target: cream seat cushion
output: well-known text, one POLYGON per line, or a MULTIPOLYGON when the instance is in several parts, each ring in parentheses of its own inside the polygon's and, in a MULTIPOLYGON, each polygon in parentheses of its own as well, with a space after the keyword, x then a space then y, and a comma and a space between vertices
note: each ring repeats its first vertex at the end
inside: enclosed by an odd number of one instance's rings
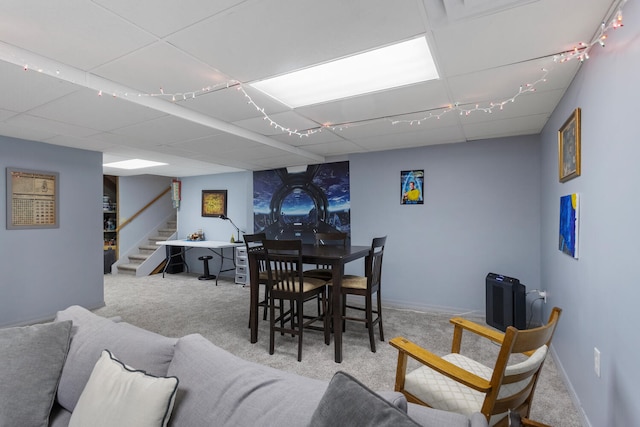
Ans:
MULTIPOLYGON (((326 285, 326 281, 320 279, 310 278, 303 278, 303 291, 306 292, 326 285)), ((293 289, 287 287, 287 285, 281 282, 274 285, 272 289, 277 290, 281 290, 299 291, 300 283, 297 277, 292 280, 293 284, 293 289)), ((291 282, 289 282, 288 286, 291 286, 291 282)))
MULTIPOLYGON (((434 408, 459 413, 470 417, 475 412, 480 412, 486 394, 477 391, 449 378, 426 366, 422 366, 406 375, 405 384, 405 390, 434 408)), ((453 353, 442 357, 453 364, 486 380, 490 380, 493 370, 461 354, 453 353)), ((547 346, 543 345, 530 357, 524 361, 507 367, 504 375, 513 375, 530 369, 534 366, 539 366, 545 359, 547 352, 547 346)), ((503 385, 499 393, 499 398, 504 398, 521 390, 528 385, 530 378, 519 382, 503 385)), ((489 424, 493 425, 507 413, 491 417, 489 424)))
MULTIPOLYGON (((348 275, 344 275, 342 279, 341 285, 343 288, 360 289, 364 290, 367 289, 367 276, 348 275)), ((330 286, 332 286, 332 282, 326 283, 330 286)))

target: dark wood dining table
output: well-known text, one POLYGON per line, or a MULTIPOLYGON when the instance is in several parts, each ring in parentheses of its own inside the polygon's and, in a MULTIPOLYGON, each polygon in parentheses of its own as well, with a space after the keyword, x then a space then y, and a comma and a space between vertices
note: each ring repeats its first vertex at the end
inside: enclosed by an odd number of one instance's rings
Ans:
MULTIPOLYGON (((308 244, 303 244, 302 251, 302 259, 304 264, 314 264, 331 265, 333 274, 332 279, 333 284, 332 301, 328 302, 332 305, 333 325, 338 325, 333 331, 336 363, 342 363, 342 330, 341 326, 342 301, 340 289, 346 263, 365 257, 369 254, 370 246, 327 246, 308 244)), ((259 254, 254 253, 249 255, 250 281, 250 327, 251 343, 256 343, 258 339, 258 312, 259 292, 258 269, 257 258, 259 254)))

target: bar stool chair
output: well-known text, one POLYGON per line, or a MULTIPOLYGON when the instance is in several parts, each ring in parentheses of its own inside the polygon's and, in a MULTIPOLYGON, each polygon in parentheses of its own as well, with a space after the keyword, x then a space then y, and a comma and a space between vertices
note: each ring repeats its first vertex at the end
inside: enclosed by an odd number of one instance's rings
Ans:
MULTIPOLYGON (((263 320, 267 319, 269 303, 269 280, 266 264, 266 259, 263 257, 257 259, 258 283, 264 286, 264 299, 258 303, 258 307, 264 307, 263 320)), ((247 255, 250 256, 256 253, 262 253, 263 251, 262 241, 266 239, 266 233, 258 233, 256 234, 245 234, 244 239, 247 251, 247 255)))
MULTIPOLYGON (((381 292, 381 282, 382 262, 386 240, 386 236, 373 238, 369 254, 365 259, 365 273, 363 276, 355 275, 344 275, 342 279, 341 289, 342 305, 342 325, 334 325, 334 327, 341 327, 345 332, 346 320, 363 322, 368 329, 369 335, 371 352, 376 352, 376 347, 374 335, 374 326, 378 324, 380 336, 380 340, 384 342, 382 315, 381 292), (364 297, 365 306, 363 307, 356 305, 347 305, 347 295, 364 297), (364 311, 365 317, 348 316, 346 310, 348 309, 364 311), (376 294, 376 309, 373 308, 373 294, 376 294)), ((329 295, 332 295, 332 280, 327 283, 329 290, 329 295)))
POLYGON ((213 258, 213 257, 209 255, 204 255, 206 256, 200 256, 198 259, 203 261, 204 267, 204 274, 198 277, 199 280, 212 280, 216 278, 216 276, 210 274, 209 266, 209 262, 208 261, 213 258))
POLYGON ((325 344, 328 345, 330 341, 326 299, 326 281, 312 278, 304 278, 302 272, 302 240, 271 240, 267 239, 262 242, 265 252, 269 281, 272 285, 270 291, 270 335, 269 354, 274 354, 275 348, 275 332, 279 332, 283 335, 288 334, 298 337, 298 362, 302 360, 303 329, 312 329, 323 331, 325 344), (322 311, 311 316, 304 316, 304 302, 314 299, 319 295, 322 303, 322 311), (285 311, 283 300, 289 300, 293 305, 289 310, 285 311), (280 300, 280 314, 276 317, 276 300, 280 300), (318 321, 323 322, 321 327, 312 324, 318 321), (286 326, 290 320, 290 327, 286 326))

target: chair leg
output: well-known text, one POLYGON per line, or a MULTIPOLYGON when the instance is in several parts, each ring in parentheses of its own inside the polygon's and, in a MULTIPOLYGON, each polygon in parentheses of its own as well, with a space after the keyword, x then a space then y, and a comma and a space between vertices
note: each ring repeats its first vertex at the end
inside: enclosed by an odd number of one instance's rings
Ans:
POLYGON ((275 340, 275 305, 273 300, 271 300, 270 303, 270 317, 269 321, 270 325, 270 335, 269 354, 272 355, 274 354, 275 340))
POLYGON ((368 329, 370 344, 371 351, 375 353, 376 351, 373 322, 372 303, 372 298, 369 296, 365 298, 365 307, 366 325, 368 329))
POLYGON ((299 300, 295 302, 297 307, 298 327, 298 361, 301 362, 302 356, 303 332, 304 329, 303 324, 304 321, 303 312, 304 301, 299 300))
POLYGON ((342 326, 342 331, 345 332, 346 330, 346 318, 345 320, 346 314, 346 306, 347 298, 346 294, 344 294, 341 296, 342 300, 342 323, 341 328, 342 326))
POLYGON ((322 303, 321 298, 319 293, 316 298, 317 302, 317 304, 318 316, 321 312, 321 305, 322 303))
POLYGON ((377 302, 378 318, 380 336, 380 340, 384 342, 383 326, 382 311, 381 298, 381 294, 379 289, 378 288, 377 297, 377 302))
POLYGON ((328 345, 330 344, 330 331, 329 326, 330 320, 330 316, 327 312, 327 305, 328 307, 326 295, 323 291, 322 298, 323 327, 325 338, 325 344, 328 345))
MULTIPOLYGON (((284 310, 283 305, 284 304, 283 299, 281 299, 279 300, 280 308, 279 306, 280 312, 280 324, 281 332, 280 330, 281 336, 284 336, 284 330, 283 332, 284 324, 284 318, 283 314, 284 310)), ((293 311, 291 309, 291 315, 293 315, 293 311)))
POLYGON ((266 320, 267 318, 268 305, 269 297, 269 290, 267 285, 265 285, 264 296, 265 305, 263 315, 263 320, 266 320))
MULTIPOLYGON (((299 313, 297 302, 296 302, 292 300, 289 301, 291 312, 291 329, 294 330, 296 329, 296 313, 299 313)), ((291 337, 295 337, 295 333, 292 333, 291 337)), ((302 318, 299 319, 302 320, 302 318)))

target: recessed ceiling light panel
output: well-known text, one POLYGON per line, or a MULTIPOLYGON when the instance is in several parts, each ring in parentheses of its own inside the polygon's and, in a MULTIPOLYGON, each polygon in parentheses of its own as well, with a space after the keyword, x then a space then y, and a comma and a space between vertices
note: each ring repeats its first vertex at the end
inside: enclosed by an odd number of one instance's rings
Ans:
POLYGON ((146 168, 149 167, 167 165, 167 163, 158 162, 139 159, 130 159, 132 160, 121 161, 103 164, 103 167, 110 167, 120 169, 125 169, 129 170, 146 168))
POLYGON ((253 83, 250 85, 292 108, 340 99, 435 79, 439 77, 425 37, 414 39, 315 66, 272 78, 253 83))

